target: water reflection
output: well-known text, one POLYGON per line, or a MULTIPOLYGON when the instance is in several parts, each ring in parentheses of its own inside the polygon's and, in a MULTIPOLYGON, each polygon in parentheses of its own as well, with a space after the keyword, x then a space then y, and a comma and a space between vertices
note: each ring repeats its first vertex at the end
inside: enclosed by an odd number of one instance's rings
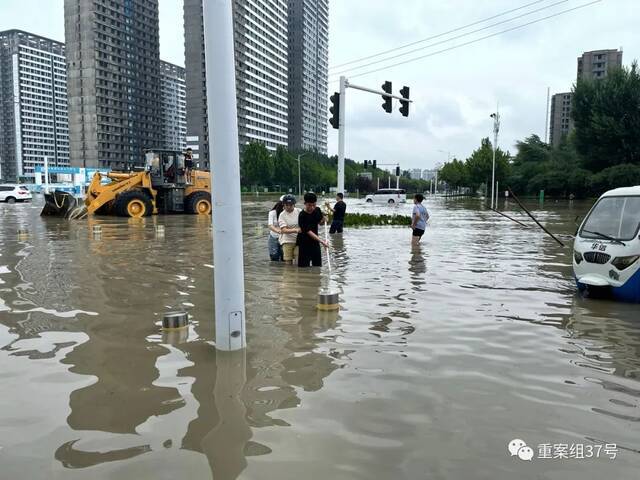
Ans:
POLYGON ((219 416, 218 424, 203 437, 201 445, 203 453, 207 456, 214 479, 231 480, 238 478, 247 465, 246 456, 246 447, 252 435, 246 416, 246 408, 241 396, 246 380, 246 355, 244 350, 236 352, 216 352, 216 364, 217 376, 214 391, 215 403, 219 416))
MULTIPOLYGON (((121 314, 123 309, 116 309, 109 322, 102 317, 83 323, 83 329, 89 339, 68 353, 62 363, 70 366, 70 372, 96 379, 91 384, 71 392, 69 399, 70 412, 66 422, 75 432, 86 432, 85 438, 65 442, 55 451, 55 458, 68 468, 82 468, 103 463, 126 460, 162 449, 177 448, 206 454, 214 478, 235 479, 246 466, 246 457, 269 454, 270 446, 251 441, 251 429, 287 426, 286 422, 271 416, 272 411, 299 407, 298 387, 308 392, 321 389, 325 378, 338 367, 323 347, 322 333, 336 326, 338 312, 320 312, 316 311, 317 294, 323 281, 319 271, 303 272, 292 266, 278 270, 280 283, 273 293, 275 300, 272 321, 251 323, 248 330, 252 341, 245 358, 216 352, 207 338, 211 326, 197 323, 189 330, 161 334, 155 322, 143 321, 144 317, 121 314)), ((126 298, 124 283, 103 281, 95 284, 101 287, 95 298, 126 298)), ((140 305, 128 301, 132 311, 149 311, 140 305)))

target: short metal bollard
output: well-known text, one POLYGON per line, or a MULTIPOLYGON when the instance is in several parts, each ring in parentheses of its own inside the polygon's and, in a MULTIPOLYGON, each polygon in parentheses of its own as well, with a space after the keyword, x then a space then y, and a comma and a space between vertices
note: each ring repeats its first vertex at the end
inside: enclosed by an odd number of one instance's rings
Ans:
POLYGON ((182 329, 188 327, 189 323, 189 317, 187 312, 177 311, 172 312, 168 312, 163 315, 163 330, 171 330, 182 329))
POLYGON ((334 291, 322 291, 319 294, 318 299, 317 310, 339 310, 339 293, 334 291))

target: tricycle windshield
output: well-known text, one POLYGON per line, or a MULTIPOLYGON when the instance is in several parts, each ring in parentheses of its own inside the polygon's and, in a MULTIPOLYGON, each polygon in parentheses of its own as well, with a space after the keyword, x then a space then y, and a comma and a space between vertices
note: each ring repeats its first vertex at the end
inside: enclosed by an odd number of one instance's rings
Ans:
POLYGON ((601 238, 605 236, 618 240, 631 241, 637 235, 640 225, 640 196, 616 196, 601 198, 592 210, 585 221, 580 232, 580 237, 592 239, 601 238))

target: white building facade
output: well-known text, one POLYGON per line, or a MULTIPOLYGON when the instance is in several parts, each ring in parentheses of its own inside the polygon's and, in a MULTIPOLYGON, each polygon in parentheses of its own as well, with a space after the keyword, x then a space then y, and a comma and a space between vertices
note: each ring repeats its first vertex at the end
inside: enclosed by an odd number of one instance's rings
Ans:
POLYGON ((50 166, 69 166, 69 138, 65 49, 64 44, 19 30, 0 32, 0 126, 0 165, 3 179, 15 181, 28 181, 35 177, 35 167, 44 165, 45 156, 50 166))
POLYGON ((163 148, 176 151, 182 151, 186 148, 187 138, 186 109, 186 94, 185 69, 179 66, 160 60, 161 110, 163 137, 163 148))
POLYGON ((238 121, 240 143, 245 144, 255 141, 263 142, 268 149, 274 150, 279 146, 288 146, 288 9, 287 0, 234 0, 234 20, 236 49, 238 121))

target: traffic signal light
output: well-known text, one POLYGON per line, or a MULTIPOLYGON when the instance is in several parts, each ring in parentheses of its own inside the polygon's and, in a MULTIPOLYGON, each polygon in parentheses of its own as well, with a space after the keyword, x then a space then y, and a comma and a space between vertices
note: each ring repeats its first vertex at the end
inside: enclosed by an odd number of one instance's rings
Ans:
POLYGON ((332 115, 330 119, 330 123, 334 129, 339 129, 340 125, 340 95, 337 91, 330 97, 331 105, 329 110, 332 115))
POLYGON ((396 172, 395 174, 398 178, 400 175, 400 167, 398 166, 396 168, 396 172))
POLYGON ((409 99, 410 90, 408 86, 404 86, 400 91, 401 96, 407 100, 400 100, 401 106, 399 110, 404 117, 408 117, 409 113, 409 106, 410 102, 408 101, 409 99))
MULTIPOLYGON (((392 98, 388 96, 382 95, 384 101, 382 105, 383 109, 388 113, 392 113, 392 98)), ((382 89, 385 93, 389 94, 392 94, 392 82, 388 81, 384 81, 386 82, 382 85, 382 89)))
POLYGON ((368 162, 368 160, 364 160, 364 168, 365 170, 368 169, 369 160, 368 162))
POLYGON ((372 166, 374 170, 377 168, 377 160, 373 160, 372 166))

